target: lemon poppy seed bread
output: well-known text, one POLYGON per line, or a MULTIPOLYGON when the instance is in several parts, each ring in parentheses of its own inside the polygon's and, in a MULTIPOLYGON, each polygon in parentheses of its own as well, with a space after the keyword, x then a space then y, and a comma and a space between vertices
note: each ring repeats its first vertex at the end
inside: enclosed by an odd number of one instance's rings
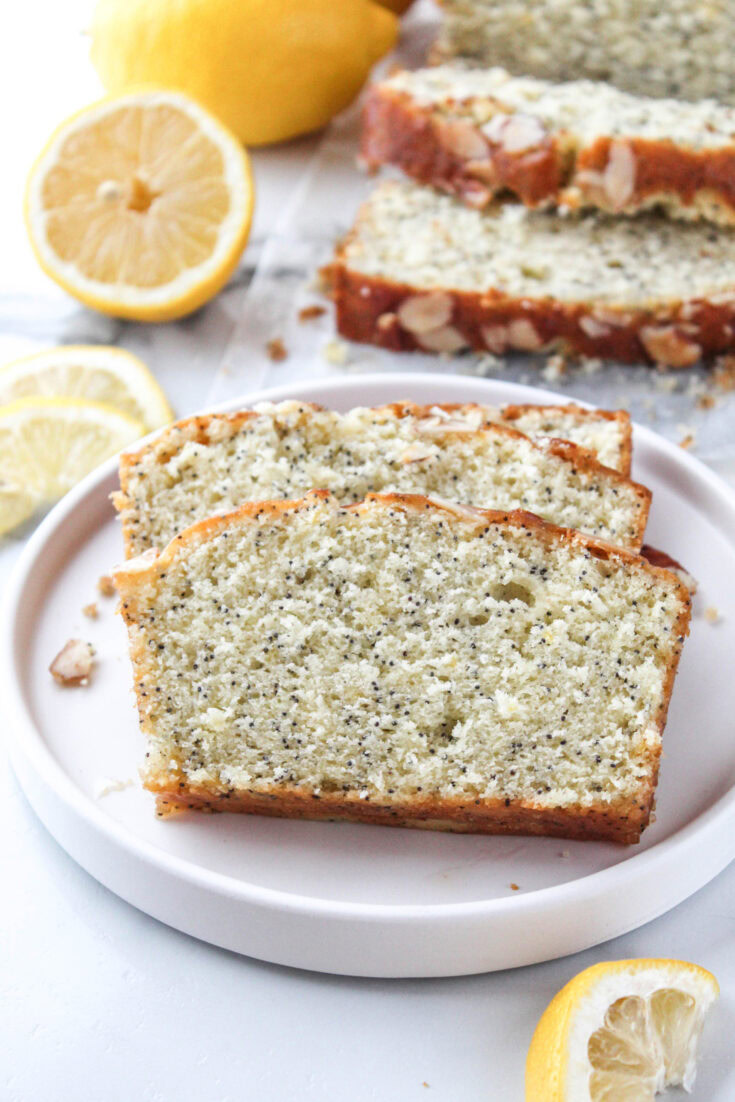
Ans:
POLYGON ((298 502, 249 503, 231 514, 199 522, 181 533, 158 557, 151 551, 117 569, 115 577, 129 634, 141 725, 148 742, 143 784, 157 795, 161 815, 184 807, 308 818, 333 818, 461 831, 543 834, 635 842, 650 817, 668 702, 689 617, 689 594, 676 577, 633 554, 518 512, 502 513, 440 505, 420 496, 376 495, 347 508, 321 490, 298 502))
POLYGON ((709 97, 728 103, 735 103, 735 84, 730 47, 735 31, 735 10, 727 0, 698 3, 686 0, 587 0, 582 4, 573 0, 441 0, 444 16, 440 36, 432 57, 437 61, 460 57, 474 64, 501 65, 512 72, 555 80, 565 80, 571 75, 605 81, 634 94, 697 100, 709 97))
POLYGON ((735 224, 735 108, 709 100, 691 103, 630 95, 602 82, 573 80, 555 83, 526 76, 513 76, 501 68, 477 69, 450 65, 413 71, 400 71, 371 87, 363 114, 362 157, 370 167, 393 163, 420 182, 456 194, 472 206, 483 207, 505 190, 532 207, 564 206, 569 209, 595 208, 628 216, 654 206, 677 219, 710 221, 727 225, 735 224))
MULTIPOLYGON (((123 455, 120 468, 121 492, 113 498, 121 514, 127 555, 135 555, 151 547, 163 548, 185 526, 216 513, 223 513, 248 501, 297 498, 312 489, 330 489, 342 503, 360 502, 369 492, 415 492, 486 507, 528 509, 548 519, 636 549, 640 548, 650 503, 650 491, 599 463, 589 451, 565 440, 532 441, 509 424, 549 426, 555 415, 511 406, 505 424, 482 423, 486 413, 479 407, 419 407, 407 402, 374 409, 356 409, 343 415, 294 402, 254 410, 189 419, 165 430, 139 452, 123 455)), ((624 417, 595 418, 592 425, 563 407, 558 416, 564 425, 581 425, 598 438, 615 433, 621 443, 629 427, 624 417)))
POLYGON ((453 353, 469 348, 500 354, 508 350, 542 352, 557 348, 578 355, 607 357, 623 362, 651 361, 674 367, 689 367, 700 359, 735 347, 735 236, 707 223, 675 222, 653 212, 626 219, 595 211, 571 218, 509 202, 481 211, 412 181, 385 180, 362 206, 353 229, 337 248, 330 270, 339 331, 347 338, 393 349, 453 353))

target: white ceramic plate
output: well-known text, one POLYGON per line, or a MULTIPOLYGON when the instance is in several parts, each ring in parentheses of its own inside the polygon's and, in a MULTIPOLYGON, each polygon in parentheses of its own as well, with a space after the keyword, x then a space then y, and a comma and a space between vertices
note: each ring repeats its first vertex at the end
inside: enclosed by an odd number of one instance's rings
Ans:
MULTIPOLYGON (((528 964, 578 951, 641 925, 683 900, 720 871, 735 856, 735 677, 731 666, 735 648, 735 498, 721 481, 694 459, 644 428, 635 427, 634 475, 655 490, 647 540, 676 556, 700 581, 691 636, 685 648, 667 725, 655 823, 636 847, 540 839, 455 835, 347 824, 311 823, 230 815, 183 817, 163 823, 153 816, 153 798, 139 787, 136 770, 144 750, 136 719, 124 633, 112 600, 96 597, 96 579, 121 558, 121 539, 107 495, 117 486, 113 460, 89 477, 53 510, 29 543, 9 590, 0 655, 3 700, 16 772, 33 807, 62 846, 95 877, 129 902, 174 927, 227 948, 267 960, 327 972, 393 977, 465 974, 528 964), (50 661, 69 636, 91 640, 100 660, 90 687, 71 690, 58 687, 47 672, 50 661), (98 794, 103 779, 136 781, 124 790, 98 794), (97 598, 101 616, 89 621, 80 609, 97 598), (718 606, 722 620, 713 626, 702 614, 707 605, 718 606)), ((314 400, 339 409, 411 398, 420 401, 564 401, 546 391, 449 375, 393 375, 332 379, 256 394, 227 407, 290 397, 314 400)))

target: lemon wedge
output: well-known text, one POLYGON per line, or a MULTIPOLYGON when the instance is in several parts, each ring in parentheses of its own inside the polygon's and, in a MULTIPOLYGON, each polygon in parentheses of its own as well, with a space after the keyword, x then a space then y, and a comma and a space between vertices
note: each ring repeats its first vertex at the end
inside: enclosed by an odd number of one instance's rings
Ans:
POLYGON ((104 460, 138 439, 144 432, 143 423, 104 404, 73 399, 36 397, 20 399, 0 408, 0 534, 7 532, 29 517, 35 510, 56 500, 104 460))
POLYGON ((530 1046, 526 1068, 526 1102, 653 1102, 656 1094, 678 1084, 689 1090, 695 1078, 698 1041, 705 1015, 720 993, 715 977, 696 965, 676 960, 644 959, 601 963, 580 973, 556 995, 539 1021, 530 1046))
POLYGON ((218 121, 194 101, 178 92, 150 90, 107 99, 83 110, 58 127, 31 171, 26 192, 26 220, 32 246, 43 269, 58 283, 87 306, 112 315, 144 321, 165 321, 188 314, 209 300, 228 280, 247 242, 253 210, 253 187, 249 160, 238 140, 218 121))
POLYGON ((75 398, 104 403, 142 423, 147 432, 173 421, 173 413, 161 388, 144 363, 137 357, 123 349, 106 346, 67 345, 49 349, 17 360, 0 368, 0 407, 21 398, 41 396, 75 398))

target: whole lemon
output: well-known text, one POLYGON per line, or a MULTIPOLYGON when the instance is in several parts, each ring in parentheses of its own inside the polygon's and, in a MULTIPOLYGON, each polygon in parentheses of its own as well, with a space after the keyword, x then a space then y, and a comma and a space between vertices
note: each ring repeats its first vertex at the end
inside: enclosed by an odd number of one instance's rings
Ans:
POLYGON ((203 104, 247 144, 256 145, 279 141, 320 128, 352 101, 364 83, 372 65, 395 44, 398 23, 395 14, 371 0, 131 0, 98 0, 92 27, 92 60, 107 90, 116 94, 147 83, 182 90, 203 104))

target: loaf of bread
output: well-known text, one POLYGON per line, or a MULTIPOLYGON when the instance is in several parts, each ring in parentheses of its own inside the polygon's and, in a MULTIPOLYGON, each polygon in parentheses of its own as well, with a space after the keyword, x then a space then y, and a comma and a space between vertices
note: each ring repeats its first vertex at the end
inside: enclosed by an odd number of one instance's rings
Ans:
POLYGON ((605 81, 634 94, 697 100, 708 97, 735 104, 735 74, 732 67, 731 44, 735 35, 735 7, 727 0, 584 0, 441 0, 445 15, 440 38, 434 53, 435 61, 463 57, 477 64, 503 66, 512 72, 554 80, 582 77, 605 81))
POLYGON ((181 533, 158 557, 151 551, 116 570, 115 578, 129 635, 141 725, 148 742, 143 784, 157 796, 160 814, 190 808, 491 833, 541 834, 635 842, 649 819, 657 777, 663 727, 689 614, 689 593, 674 575, 629 552, 545 523, 526 512, 501 513, 436 504, 421 496, 377 495, 347 509, 322 490, 296 502, 248 503, 229 515, 203 520, 181 533))
POLYGON ((338 327, 343 336, 393 349, 454 353, 469 347, 498 354, 513 349, 531 352, 559 349, 575 354, 633 362, 647 360, 674 367, 689 367, 703 357, 735 348, 735 235, 703 223, 680 223, 652 214, 620 219, 598 212, 566 218, 508 202, 482 212, 412 181, 388 180, 380 184, 362 208, 351 232, 338 246, 331 269, 338 327))
MULTIPOLYGON (((650 492, 613 469, 602 466, 589 451, 563 440, 534 441, 506 425, 484 424, 481 407, 420 407, 407 402, 374 409, 359 408, 343 415, 293 401, 248 411, 193 418, 169 427, 137 452, 123 455, 120 465, 121 492, 113 498, 121 515, 127 555, 135 555, 152 547, 162 548, 180 531, 196 520, 233 509, 247 501, 297 498, 312 489, 329 489, 344 503, 356 502, 375 491, 417 492, 461 502, 505 509, 523 507, 545 518, 637 550, 641 545, 650 502, 650 492)), ((509 420, 527 424, 540 416, 519 406, 510 410, 509 420)), ((604 422, 608 426, 630 428, 621 416, 604 422)))
POLYGON ((706 220, 727 225, 735 224, 735 108, 708 101, 693 103, 633 96, 604 83, 578 80, 558 83, 511 75, 501 68, 470 70, 463 66, 449 65, 415 71, 400 71, 372 87, 365 104, 361 155, 370 168, 393 163, 417 180, 457 195, 472 206, 484 207, 500 192, 510 192, 530 207, 594 208, 617 214, 634 214, 653 206, 680 220, 706 220))

